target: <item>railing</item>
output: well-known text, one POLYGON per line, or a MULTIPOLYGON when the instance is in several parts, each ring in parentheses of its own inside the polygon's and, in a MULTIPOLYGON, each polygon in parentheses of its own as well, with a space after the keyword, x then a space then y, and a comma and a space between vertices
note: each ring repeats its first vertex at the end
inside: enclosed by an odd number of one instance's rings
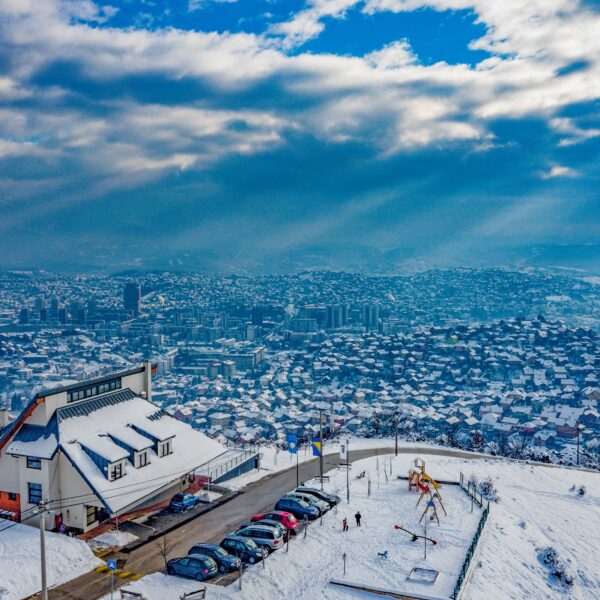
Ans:
POLYGON ((240 453, 231 459, 225 459, 224 461, 220 462, 211 461, 207 466, 207 475, 211 481, 217 479, 231 470, 240 464, 241 464, 257 454, 257 450, 253 449, 251 450, 240 450, 240 453))
POLYGON ((468 550, 460 572, 459 573, 451 598, 455 600, 459 598, 462 588, 467 578, 470 566, 477 549, 478 544, 485 527, 489 514, 489 500, 487 506, 483 508, 483 502, 484 499, 480 491, 478 499, 476 487, 469 481, 466 487, 465 486, 463 473, 461 471, 460 478, 460 486, 478 505, 482 507, 483 511, 476 530, 468 550))

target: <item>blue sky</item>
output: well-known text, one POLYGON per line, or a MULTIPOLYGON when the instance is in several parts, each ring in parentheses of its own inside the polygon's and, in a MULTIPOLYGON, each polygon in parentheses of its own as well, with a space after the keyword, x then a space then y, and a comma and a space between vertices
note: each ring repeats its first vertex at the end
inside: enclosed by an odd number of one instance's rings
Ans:
POLYGON ((382 270, 382 262, 391 261, 388 270, 466 264, 562 263, 560 248, 579 249, 581 264, 590 267, 598 255, 600 132, 600 17, 593 4, 561 0, 533 2, 481 0, 284 0, 193 1, 134 0, 97 4, 89 0, 0 0, 0 266, 65 268, 180 267, 247 272, 316 267, 382 270))

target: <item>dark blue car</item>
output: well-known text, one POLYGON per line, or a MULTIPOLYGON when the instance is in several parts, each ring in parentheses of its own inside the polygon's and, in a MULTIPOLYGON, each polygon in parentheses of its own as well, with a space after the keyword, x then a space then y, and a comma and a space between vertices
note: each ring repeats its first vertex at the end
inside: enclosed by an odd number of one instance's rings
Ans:
POLYGON ((221 545, 226 551, 240 558, 243 562, 253 564, 265 559, 268 554, 266 550, 256 544, 253 540, 233 534, 231 534, 222 540, 221 545))
POLYGON ((188 555, 195 554, 205 555, 213 559, 217 564, 219 572, 223 573, 238 570, 241 565, 241 559, 230 554, 220 546, 211 544, 197 544, 189 550, 188 555))
POLYGON ((177 575, 192 578, 198 581, 203 581, 212 577, 218 573, 217 563, 211 558, 205 555, 200 554, 196 555, 189 555, 186 557, 170 560, 167 564, 167 573, 170 575, 177 575))
POLYGON ((187 510, 196 506, 200 503, 200 498, 192 494, 178 493, 171 500, 169 505, 169 509, 174 512, 182 512, 187 510))
POLYGON ((313 520, 319 517, 320 512, 318 508, 308 503, 297 497, 289 496, 285 496, 280 499, 275 506, 275 510, 285 511, 293 514, 298 519, 308 518, 309 520, 313 520))

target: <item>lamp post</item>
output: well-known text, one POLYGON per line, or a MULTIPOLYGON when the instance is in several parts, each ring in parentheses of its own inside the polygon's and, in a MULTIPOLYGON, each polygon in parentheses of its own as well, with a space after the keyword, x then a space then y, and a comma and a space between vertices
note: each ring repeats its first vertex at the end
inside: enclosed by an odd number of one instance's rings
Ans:
POLYGON ((584 427, 580 424, 578 422, 577 427, 577 466, 581 465, 580 464, 580 435, 584 427))
POLYGON ((40 548, 41 570, 41 600, 48 600, 47 582, 46 563, 45 538, 45 517, 46 507, 45 502, 41 501, 39 505, 38 513, 40 518, 39 522, 40 530, 40 548))

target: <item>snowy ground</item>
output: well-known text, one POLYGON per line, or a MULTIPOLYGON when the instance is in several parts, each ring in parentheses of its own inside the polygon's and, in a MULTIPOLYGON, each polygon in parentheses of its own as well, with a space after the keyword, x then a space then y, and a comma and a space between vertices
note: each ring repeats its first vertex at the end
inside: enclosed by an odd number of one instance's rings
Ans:
MULTIPOLYGON (((561 468, 546 468, 499 460, 477 461, 422 455, 431 474, 439 479, 458 479, 460 471, 482 477, 493 476, 501 501, 493 503, 483 543, 465 600, 485 599, 508 600, 526 598, 536 600, 588 600, 600 597, 600 577, 598 563, 600 552, 600 475, 561 468), (568 591, 548 576, 548 569, 538 560, 538 549, 553 546, 574 577, 574 586, 568 591), (570 489, 573 484, 586 486, 586 493, 583 497, 570 489)), ((406 492, 406 482, 394 479, 398 473, 405 473, 413 456, 401 455, 392 459, 393 477, 387 483, 380 469, 379 488, 374 458, 353 464, 353 477, 364 468, 371 474, 372 496, 367 498, 366 480, 351 479, 351 505, 341 504, 336 515, 333 511, 324 518, 323 527, 316 523, 310 527, 307 538, 293 541, 288 554, 282 549, 267 559, 265 571, 261 566, 252 567, 244 575, 242 592, 236 582, 228 588, 209 585, 208 598, 227 600, 268 600, 279 597, 294 600, 314 597, 335 600, 372 597, 329 586, 329 579, 342 577, 342 553, 348 554, 347 579, 398 589, 408 589, 405 577, 408 569, 417 565, 440 570, 439 585, 435 592, 427 584, 414 584, 425 594, 447 596, 453 573, 470 540, 474 523, 467 497, 458 489, 445 485, 442 491, 450 517, 442 519, 441 526, 432 525, 429 532, 440 542, 438 547, 429 550, 427 560, 423 561, 421 545, 412 543, 407 535, 393 530, 395 522, 409 527, 420 517, 414 510, 415 496, 406 492), (362 529, 354 527, 352 517, 358 507, 364 516, 362 529), (340 524, 344 515, 351 520, 351 532, 342 533, 340 524), (377 552, 388 549, 389 560, 377 558, 377 552)), ((142 592, 148 600, 162 600, 182 594, 202 587, 196 582, 154 574, 127 586, 128 590, 142 592)), ((345 494, 345 473, 334 471, 328 487, 345 494)), ((281 452, 277 459, 280 465, 285 454, 281 452)), ((387 459, 380 457, 380 468, 387 459)))
MULTIPOLYGON (((295 466, 297 457, 284 450, 280 450, 274 446, 261 446, 260 450, 261 456, 260 467, 223 483, 224 486, 234 490, 237 490, 272 473, 284 470, 295 466)), ((389 448, 393 450, 395 440, 387 439, 358 438, 350 440, 350 451, 363 449, 378 448, 389 448)), ((306 447, 299 449, 297 462, 301 463, 315 459, 310 448, 306 447)), ((339 442, 326 442, 324 450, 325 454, 334 453, 339 453, 339 442)), ((402 442, 403 447, 414 445, 406 442, 402 442)), ((413 444, 422 446, 424 444, 413 444)))
POLYGON ((111 547, 122 547, 138 539, 134 534, 123 531, 118 531, 115 529, 106 532, 98 536, 87 541, 88 545, 94 550, 98 550, 111 547))
MULTIPOLYGON (((0 600, 18 600, 38 592, 41 586, 39 529, 31 526, 0 520, 0 600)), ((95 557, 85 542, 64 535, 46 532, 47 575, 48 586, 53 586, 70 580, 104 563, 95 557)))

